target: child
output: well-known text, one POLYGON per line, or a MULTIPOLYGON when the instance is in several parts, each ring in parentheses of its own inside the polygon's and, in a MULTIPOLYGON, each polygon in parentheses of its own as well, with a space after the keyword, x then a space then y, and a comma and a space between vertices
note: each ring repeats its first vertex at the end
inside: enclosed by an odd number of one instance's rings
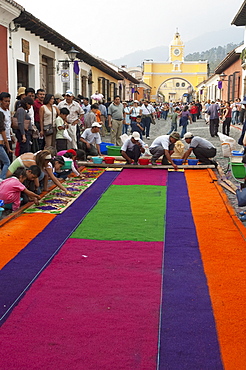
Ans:
POLYGON ((140 115, 136 117, 136 121, 132 121, 131 125, 132 131, 133 132, 138 132, 140 134, 140 138, 142 141, 142 133, 144 130, 144 128, 141 123, 141 117, 140 115))
POLYGON ((26 189, 26 188, 23 184, 24 180, 27 178, 26 169, 23 167, 19 167, 14 173, 12 177, 8 178, 0 183, 0 199, 4 201, 5 204, 13 203, 12 208, 13 211, 16 211, 20 206, 20 198, 21 192, 24 192, 29 198, 35 202, 35 204, 38 204, 38 199, 40 199, 40 196, 26 189))
POLYGON ((168 135, 172 133, 173 131, 177 131, 177 119, 180 113, 180 109, 178 108, 176 108, 174 113, 172 114, 171 123, 171 128, 169 132, 166 134, 168 135))
POLYGON ((80 161, 85 161, 86 159, 85 151, 81 149, 70 149, 66 151, 61 151, 57 153, 58 156, 62 156, 66 162, 66 157, 72 159, 72 163, 71 167, 72 171, 77 177, 81 177, 81 176, 78 164, 77 163, 78 159, 80 161), (64 155, 67 154, 66 156, 64 155))
POLYGON ((51 155, 46 157, 45 162, 45 166, 43 169, 44 174, 45 174, 43 182, 44 183, 43 188, 44 192, 48 190, 48 180, 51 179, 54 183, 56 185, 63 191, 68 195, 70 195, 70 192, 64 187, 62 185, 57 178, 54 173, 59 172, 62 166, 64 166, 65 162, 62 156, 56 156, 52 160, 51 155))
POLYGON ((64 136, 64 130, 68 128, 68 123, 67 125, 66 119, 69 114, 69 110, 68 109, 64 107, 65 108, 61 108, 59 117, 57 117, 55 121, 56 123, 57 132, 56 135, 56 145, 57 151, 66 150, 67 148, 67 140, 64 136))

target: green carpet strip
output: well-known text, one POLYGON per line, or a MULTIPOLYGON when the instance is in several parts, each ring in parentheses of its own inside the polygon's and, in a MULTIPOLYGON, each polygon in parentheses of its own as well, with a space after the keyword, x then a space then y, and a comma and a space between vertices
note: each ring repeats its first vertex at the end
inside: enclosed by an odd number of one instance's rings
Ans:
POLYGON ((85 218, 76 230, 71 237, 76 238, 107 240, 122 240, 145 241, 164 241, 164 217, 166 209, 166 186, 154 186, 150 185, 146 186, 138 185, 127 186, 121 185, 111 185, 109 189, 105 192, 97 204, 85 218))

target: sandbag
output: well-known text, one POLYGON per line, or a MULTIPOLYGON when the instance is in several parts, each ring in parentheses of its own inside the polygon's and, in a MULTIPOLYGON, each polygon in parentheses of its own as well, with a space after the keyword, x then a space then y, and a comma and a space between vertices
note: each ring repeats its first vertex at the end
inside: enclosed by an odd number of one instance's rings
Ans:
POLYGON ((222 152, 224 157, 231 157, 231 151, 236 149, 236 143, 235 139, 232 138, 219 132, 218 133, 219 138, 222 143, 222 152))

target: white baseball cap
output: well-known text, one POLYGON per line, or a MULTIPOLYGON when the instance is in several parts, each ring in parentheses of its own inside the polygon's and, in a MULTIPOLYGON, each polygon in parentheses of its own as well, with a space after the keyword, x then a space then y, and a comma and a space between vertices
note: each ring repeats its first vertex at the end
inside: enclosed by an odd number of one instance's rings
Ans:
POLYGON ((186 134, 185 132, 184 139, 190 139, 194 137, 194 136, 191 132, 187 132, 186 134))
POLYGON ((94 122, 91 127, 96 127, 100 128, 103 126, 98 123, 99 122, 94 122))
POLYGON ((131 137, 138 141, 140 140, 140 134, 136 131, 133 132, 131 137))
POLYGON ((74 96, 74 94, 71 90, 67 90, 65 94, 66 95, 70 96, 74 96))

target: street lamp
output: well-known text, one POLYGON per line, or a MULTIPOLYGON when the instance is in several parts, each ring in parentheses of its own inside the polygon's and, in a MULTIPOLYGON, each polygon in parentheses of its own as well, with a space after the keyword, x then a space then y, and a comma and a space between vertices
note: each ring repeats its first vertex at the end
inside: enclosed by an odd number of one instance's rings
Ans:
MULTIPOLYGON (((80 52, 76 50, 75 51, 74 47, 70 47, 72 48, 65 53, 67 54, 69 59, 65 60, 58 60, 58 63, 72 63, 74 62, 76 57, 78 56, 76 55, 80 52)), ((80 61, 82 61, 81 59, 80 61)))
POLYGON ((219 76, 221 81, 227 81, 225 79, 227 76, 223 71, 219 76))
POLYGON ((66 52, 71 62, 73 62, 75 59, 77 55, 78 52, 79 54, 79 51, 75 50, 74 47, 70 47, 72 48, 70 50, 66 52))

